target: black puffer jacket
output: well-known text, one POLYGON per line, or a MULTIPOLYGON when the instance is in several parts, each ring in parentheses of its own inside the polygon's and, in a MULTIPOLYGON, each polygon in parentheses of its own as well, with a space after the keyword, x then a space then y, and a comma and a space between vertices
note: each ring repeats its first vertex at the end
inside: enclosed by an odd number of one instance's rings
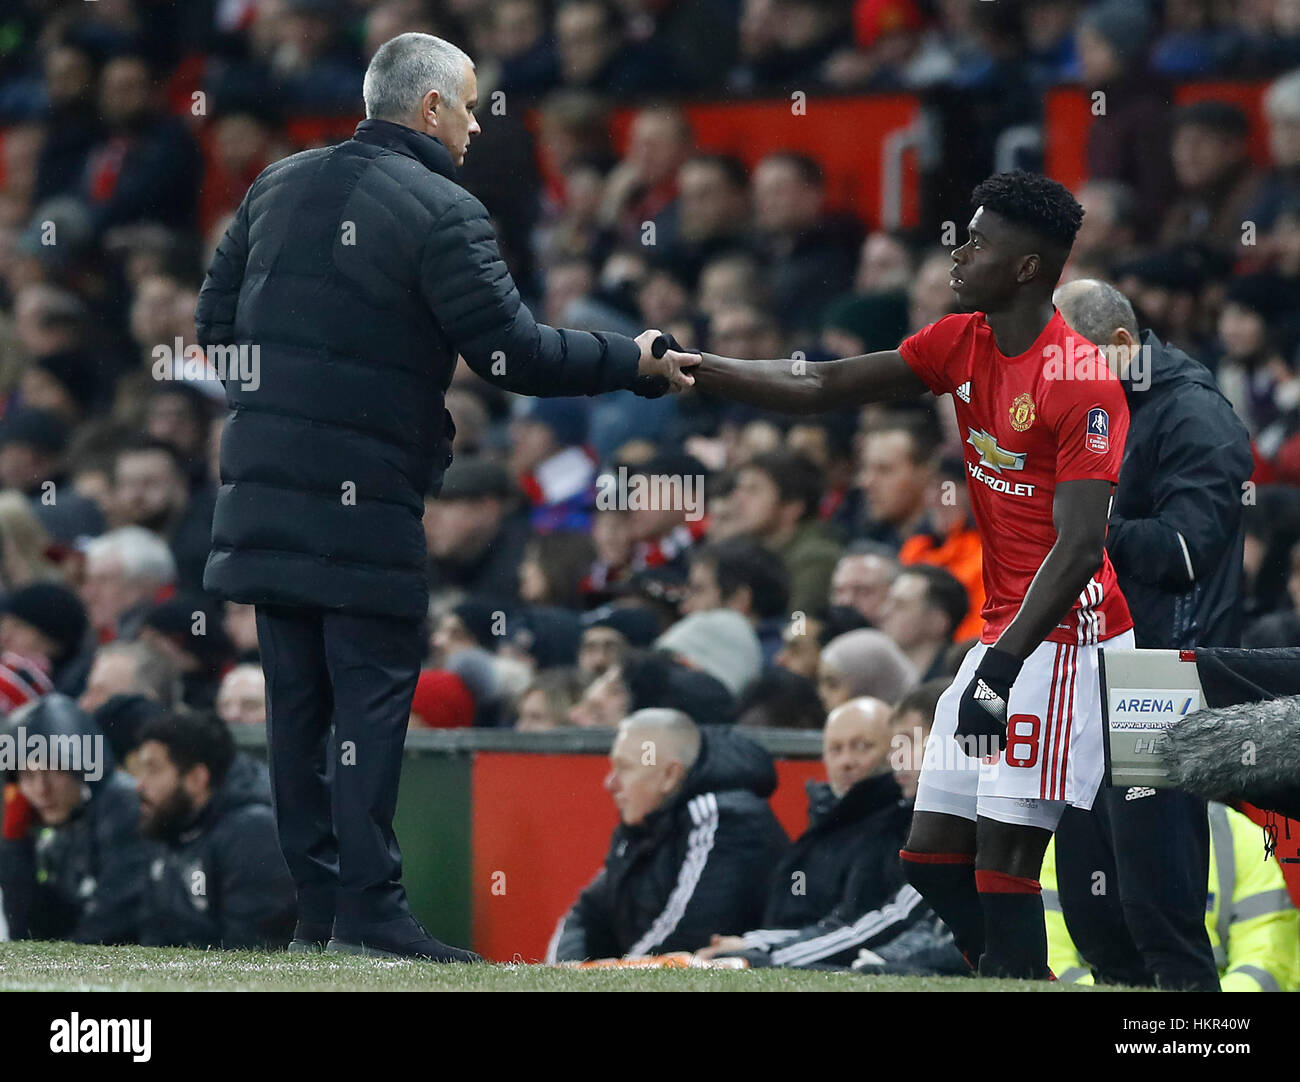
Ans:
POLYGON ((5 912, 12 938, 52 939, 111 944, 136 942, 140 900, 149 848, 139 834, 140 808, 133 778, 118 770, 98 725, 67 696, 51 693, 28 711, 12 714, 6 731, 15 734, 19 726, 30 736, 76 738, 89 737, 97 750, 94 768, 84 778, 85 798, 64 823, 45 826, 36 814, 26 835, 0 841, 0 887, 4 894, 5 912))
POLYGON ((770 965, 851 964, 860 949, 886 944, 929 913, 919 894, 903 879, 898 854, 906 839, 912 813, 891 773, 865 778, 838 799, 825 782, 808 782, 810 827, 794 843, 771 877, 762 926, 745 934, 746 947, 768 950, 770 965))
POLYGON ((1106 543, 1134 622, 1138 648, 1183 648, 1238 645, 1241 628, 1241 610, 1243 485, 1254 471, 1249 436, 1208 369, 1148 331, 1141 336, 1150 373, 1137 369, 1123 380, 1130 409, 1130 426, 1106 543))
MULTIPOLYGON (((639 346, 627 337, 557 330, 535 323, 503 263, 485 207, 456 183, 454 162, 440 140, 387 121, 367 120, 341 145, 299 153, 271 165, 254 181, 216 252, 198 300, 196 322, 201 344, 258 348, 255 377, 225 379, 231 415, 222 440, 220 487, 204 584, 214 594, 243 602, 291 604, 411 618, 424 616, 427 600, 423 497, 450 462, 452 427, 443 403, 458 353, 485 379, 519 394, 567 396, 638 387, 639 346)), ((217 355, 218 372, 234 366, 217 355)))
POLYGON ((241 753, 234 760, 221 786, 192 822, 156 848, 144 887, 140 942, 146 945, 240 948, 285 946, 293 933, 296 912, 295 889, 279 848, 266 767, 241 753))
POLYGON ((616 827, 604 866, 557 928, 547 955, 552 962, 694 950, 707 945, 713 932, 738 933, 756 923, 761 915, 767 875, 789 843, 766 800, 776 787, 775 769, 769 754, 752 739, 727 728, 702 727, 702 751, 677 794, 638 825, 616 827))

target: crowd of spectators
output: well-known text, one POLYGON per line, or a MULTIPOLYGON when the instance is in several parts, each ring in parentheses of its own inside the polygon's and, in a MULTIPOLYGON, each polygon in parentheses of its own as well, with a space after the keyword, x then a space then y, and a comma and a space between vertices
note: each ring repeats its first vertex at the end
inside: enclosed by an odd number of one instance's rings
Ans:
MULTIPOLYGON (((896 232, 834 201, 817 155, 777 148, 751 164, 699 145, 684 102, 836 92, 913 91, 926 108, 954 91, 970 102, 968 154, 983 156, 1006 129, 1043 124, 1042 91, 1063 84, 1105 93, 1086 148, 1090 179, 1075 192, 1087 211, 1067 276, 1110 279, 1133 301, 1142 323, 1209 366, 1252 434, 1257 464, 1246 512, 1247 646, 1300 645, 1300 2, 1293 0, 1020 0, 560 0, 104 0, 5 4, 0 35, 0 706, 5 713, 54 690, 74 699, 128 767, 138 768, 139 733, 156 710, 209 709, 231 726, 265 720, 253 611, 202 593, 226 398, 212 372, 172 363, 195 341, 194 305, 207 260, 254 176, 293 150, 345 137, 360 112, 361 73, 377 46, 414 29, 454 39, 477 60, 481 125, 462 178, 492 211, 512 273, 541 320, 587 330, 668 330, 684 345, 744 358, 822 359, 887 348, 955 308, 940 221, 896 232), (1262 142, 1237 98, 1171 105, 1174 80, 1264 80, 1262 142), (632 106, 620 141, 611 124, 617 106, 632 106)), ((663 398, 515 399, 460 366, 447 393, 457 459, 424 512, 432 589, 428 657, 411 712, 412 726, 612 727, 638 709, 674 709, 701 724, 820 729, 829 711, 865 696, 893 705, 922 683, 954 673, 981 623, 980 551, 965 490, 961 438, 942 400, 792 419, 694 394, 663 398)))

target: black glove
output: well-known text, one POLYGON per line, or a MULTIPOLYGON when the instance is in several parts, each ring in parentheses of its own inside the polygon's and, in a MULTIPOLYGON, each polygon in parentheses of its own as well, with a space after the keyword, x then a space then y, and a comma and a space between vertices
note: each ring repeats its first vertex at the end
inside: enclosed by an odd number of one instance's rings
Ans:
MULTIPOLYGON (((661 397, 670 390, 670 381, 663 376, 638 375, 634 384, 634 392, 638 397, 651 398, 661 397)), ((670 349, 677 352, 699 352, 683 350, 673 335, 661 333, 652 344, 651 349, 652 355, 659 359, 670 349)))
POLYGON ((980 749, 980 756, 1002 751, 1006 741, 1008 705, 1011 688, 1024 663, 1007 652, 990 647, 984 654, 972 680, 965 690, 959 703, 956 736, 965 749, 969 737, 985 738, 974 746, 980 749))

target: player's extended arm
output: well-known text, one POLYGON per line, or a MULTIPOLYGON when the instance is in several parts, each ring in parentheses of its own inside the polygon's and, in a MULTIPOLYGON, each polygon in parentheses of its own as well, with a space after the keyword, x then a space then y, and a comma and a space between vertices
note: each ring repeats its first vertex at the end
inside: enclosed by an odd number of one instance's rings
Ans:
POLYGON ((702 352, 700 363, 689 370, 695 377, 698 390, 773 411, 800 414, 812 414, 884 400, 919 396, 929 389, 896 349, 828 361, 810 361, 798 359, 742 360, 702 352))
POLYGON ((1000 751, 1006 732, 1007 705, 1011 688, 1024 661, 1068 613, 1102 562, 1113 483, 1102 478, 1062 482, 1055 491, 1052 520, 1058 537, 1033 579, 1017 614, 993 646, 986 651, 959 704, 958 737, 982 737, 991 739, 1000 751))

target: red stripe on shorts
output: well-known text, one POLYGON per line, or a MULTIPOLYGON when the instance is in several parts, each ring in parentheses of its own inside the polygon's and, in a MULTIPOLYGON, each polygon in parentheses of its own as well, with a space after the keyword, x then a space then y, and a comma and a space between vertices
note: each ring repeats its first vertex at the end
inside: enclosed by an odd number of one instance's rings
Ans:
POLYGON ((1071 647, 1071 672, 1069 684, 1069 705, 1067 709, 1067 721, 1065 735, 1066 746, 1065 755, 1061 758, 1059 778, 1059 791, 1056 799, 1064 799, 1066 790, 1066 776, 1068 771, 1069 749, 1069 740, 1072 726, 1074 703, 1074 692, 1077 679, 1077 647, 1071 647))
POLYGON ((1063 644, 1057 643, 1052 679, 1044 724, 1043 736, 1040 746, 1040 798, 1046 798, 1049 774, 1048 765, 1051 749, 1053 718, 1055 710, 1055 696, 1063 644))

